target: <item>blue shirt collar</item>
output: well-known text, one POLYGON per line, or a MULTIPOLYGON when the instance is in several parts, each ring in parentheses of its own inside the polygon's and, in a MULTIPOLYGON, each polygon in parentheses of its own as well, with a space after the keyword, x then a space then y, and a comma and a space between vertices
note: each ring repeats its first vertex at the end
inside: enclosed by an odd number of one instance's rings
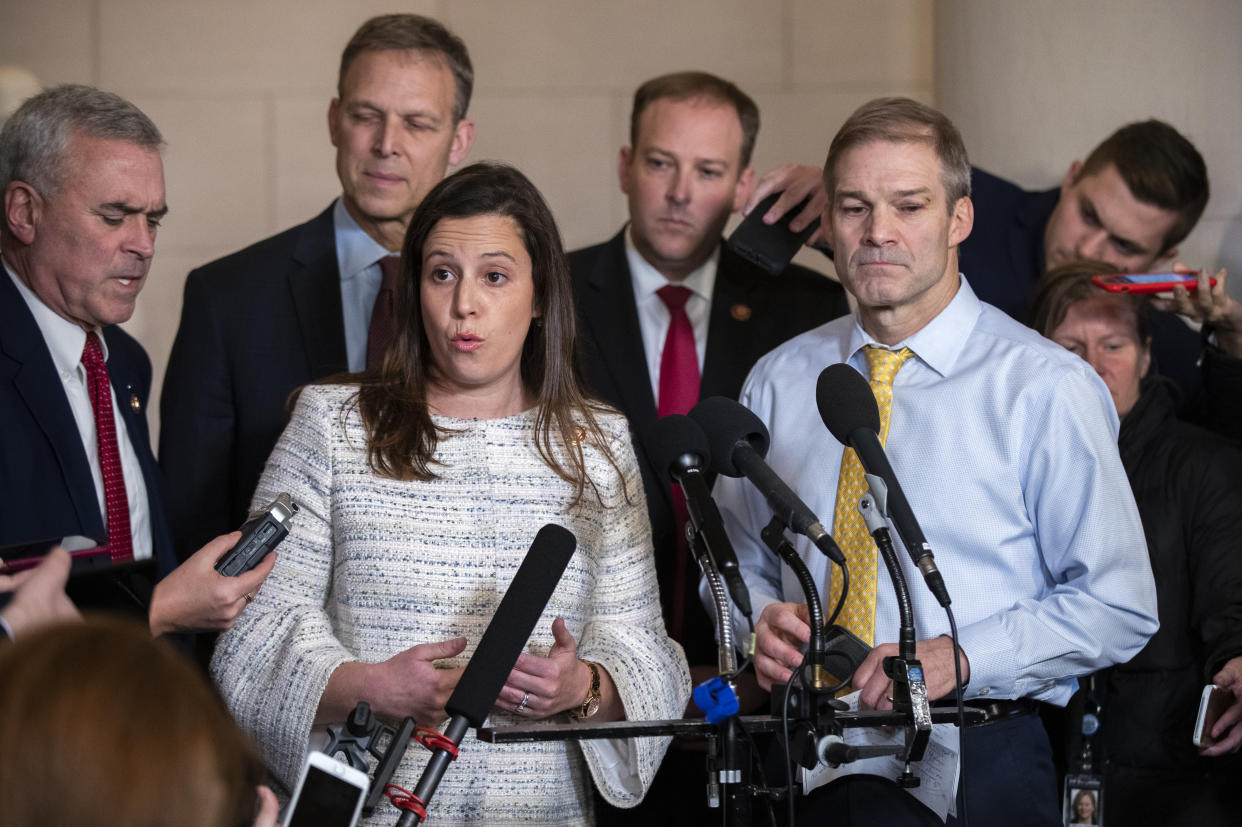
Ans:
MULTIPOLYGON (((943 376, 950 375, 982 310, 983 304, 976 296, 965 277, 959 274, 959 288, 950 303, 924 327, 890 349, 909 348, 919 360, 943 376)), ((863 329, 859 314, 855 311, 855 324, 850 336, 847 361, 867 376, 866 359, 861 354, 862 348, 868 345, 886 346, 879 343, 863 329)))
POLYGON ((367 268, 375 264, 382 258, 391 253, 367 234, 350 215, 344 205, 342 198, 337 198, 333 210, 333 218, 339 273, 342 282, 354 280, 367 268))

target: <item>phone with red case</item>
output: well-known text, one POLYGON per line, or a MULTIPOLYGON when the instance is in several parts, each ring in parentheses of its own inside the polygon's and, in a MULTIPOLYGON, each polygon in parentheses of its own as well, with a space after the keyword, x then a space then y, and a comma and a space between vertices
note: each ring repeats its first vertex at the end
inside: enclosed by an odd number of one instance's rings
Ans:
MULTIPOLYGON (((1174 287, 1181 286, 1188 290, 1197 290, 1198 271, 1187 273, 1176 273, 1172 272, 1143 274, 1129 274, 1119 273, 1096 275, 1091 278, 1096 285, 1108 291, 1147 294, 1172 291, 1174 287)), ((1209 280, 1211 286, 1217 285, 1214 277, 1209 280)))

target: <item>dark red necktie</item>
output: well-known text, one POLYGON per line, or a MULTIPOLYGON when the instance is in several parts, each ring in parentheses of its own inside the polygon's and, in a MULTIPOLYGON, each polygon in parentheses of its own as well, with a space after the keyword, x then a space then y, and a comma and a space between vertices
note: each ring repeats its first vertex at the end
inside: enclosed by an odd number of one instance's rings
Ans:
POLYGON ((379 367, 388 348, 396 338, 395 292, 400 274, 400 256, 390 255, 379 260, 382 276, 381 284, 374 303, 368 332, 366 367, 370 369, 379 367))
POLYGON ((692 293, 688 288, 676 285, 667 285, 655 291, 670 311, 670 322, 661 358, 659 389, 657 408, 658 415, 663 416, 674 413, 685 414, 698 402, 700 378, 693 328, 684 308, 692 293))
POLYGON ((104 487, 108 542, 106 548, 112 562, 125 562, 133 559, 130 513, 120 458, 113 408, 109 375, 98 336, 92 331, 87 336, 81 360, 87 374, 88 389, 94 413, 98 456, 104 487))
MULTIPOLYGON (((670 311, 670 322, 661 358, 657 412, 660 417, 670 414, 685 414, 699 401, 700 377, 693 328, 684 307, 693 293, 687 287, 669 284, 655 291, 670 311)), ((688 512, 681 486, 674 484, 671 493, 675 520, 676 552, 674 567, 673 605, 671 613, 669 633, 677 641, 682 641, 685 611, 688 547, 685 535, 688 512)))

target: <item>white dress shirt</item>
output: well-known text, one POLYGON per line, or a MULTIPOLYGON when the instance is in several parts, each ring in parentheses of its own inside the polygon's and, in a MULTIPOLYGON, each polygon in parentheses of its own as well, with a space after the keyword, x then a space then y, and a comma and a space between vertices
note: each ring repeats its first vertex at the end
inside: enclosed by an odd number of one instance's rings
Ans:
POLYGON ((663 350, 672 315, 656 291, 667 285, 676 284, 687 288, 693 293, 687 301, 685 310, 693 328, 699 369, 701 377, 705 356, 710 314, 710 304, 715 282, 720 252, 718 244, 706 262, 679 282, 671 282, 641 256, 633 242, 630 227, 626 227, 625 248, 633 288, 649 375, 652 383, 653 397, 659 402, 660 368, 663 350))
MULTIPOLYGON (((94 483, 105 530, 107 523, 104 485, 99 462, 94 410, 91 403, 86 370, 80 361, 87 334, 81 327, 59 316, 32 292, 5 262, 4 268, 27 304, 42 334, 63 387, 77 426, 94 483)), ((119 409, 114 388, 110 387, 119 453, 130 514, 133 556, 135 560, 151 558, 153 549, 149 504, 142 470, 119 409)), ((109 356, 107 342, 98 330, 105 362, 109 356)))

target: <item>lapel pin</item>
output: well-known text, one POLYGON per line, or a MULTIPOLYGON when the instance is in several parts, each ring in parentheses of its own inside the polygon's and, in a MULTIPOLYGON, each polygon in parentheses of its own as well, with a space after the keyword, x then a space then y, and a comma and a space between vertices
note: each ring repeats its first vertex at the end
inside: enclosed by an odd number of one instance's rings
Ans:
POLYGON ((752 309, 747 305, 742 303, 738 303, 731 306, 731 315, 734 320, 741 322, 748 321, 752 314, 752 309))
POLYGON ((131 393, 130 398, 130 407, 135 414, 140 414, 142 410, 142 406, 138 396, 136 393, 131 393))

